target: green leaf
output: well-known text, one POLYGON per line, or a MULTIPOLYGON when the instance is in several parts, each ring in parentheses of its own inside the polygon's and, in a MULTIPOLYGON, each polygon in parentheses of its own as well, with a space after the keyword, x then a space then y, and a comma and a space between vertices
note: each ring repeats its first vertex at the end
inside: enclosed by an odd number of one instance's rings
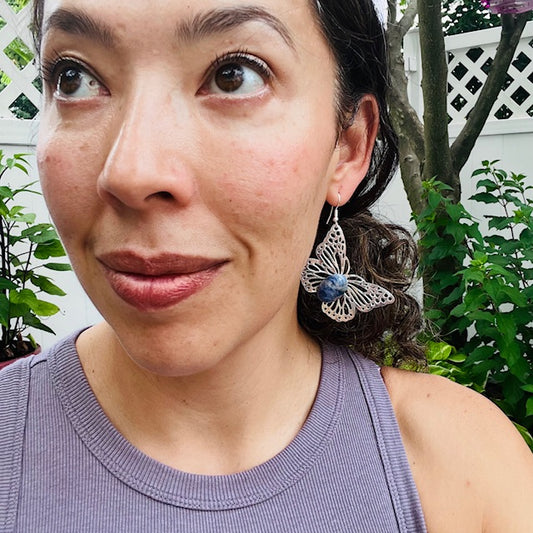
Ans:
POLYGON ((15 217, 15 216, 20 214, 24 209, 24 207, 22 206, 20 206, 16 205, 18 206, 13 206, 10 210, 9 215, 11 218, 15 217))
POLYGON ((7 328, 9 327, 10 313, 10 304, 8 299, 5 294, 0 294, 0 324, 7 328))
POLYGON ((442 203, 443 199, 442 195, 436 191, 430 190, 428 194, 428 205, 434 210, 442 203))
POLYGON ((451 310, 450 314, 451 316, 458 317, 463 316, 465 313, 467 308, 465 304, 463 303, 460 304, 451 310))
POLYGON ((465 281, 470 282, 474 281, 475 282, 481 283, 484 281, 485 275, 481 270, 468 269, 464 271, 463 272, 463 276, 465 280, 465 281))
POLYGON ((63 247, 60 241, 58 240, 48 244, 38 244, 35 250, 34 255, 37 259, 48 259, 51 257, 62 257, 66 255, 63 247))
POLYGON ((494 204, 499 202, 498 198, 492 194, 487 192, 482 192, 474 195, 470 197, 470 200, 482 203, 489 204, 494 204))
MULTIPOLYGON (((520 307, 525 307, 529 305, 528 299, 525 296, 521 291, 521 290, 515 287, 503 286, 500 291, 508 296, 510 302, 520 307)), ((533 320, 533 315, 532 318, 533 320)))
POLYGON ((528 384, 521 387, 525 392, 533 393, 533 384, 528 384))
POLYGON ((514 221, 512 217, 496 216, 491 216, 488 225, 490 229, 496 229, 500 230, 505 229, 513 225, 513 221, 514 221))
POLYGON ((38 244, 41 243, 50 243, 58 238, 57 234, 54 228, 49 224, 38 224, 26 229, 21 232, 21 236, 27 238, 31 241, 38 244))
MULTIPOLYGON (((476 169, 472 174, 472 177, 475 177, 479 175, 485 175, 489 173, 489 170, 486 168, 478 168, 480 169, 476 169)), ((488 165, 488 161, 486 161, 482 163, 484 164, 487 163, 488 165)), ((485 166, 487 166, 486 164, 485 166)), ((489 179, 488 181, 490 181, 489 179)), ((492 184, 492 181, 491 182, 492 184)))
POLYGON ((485 321, 491 323, 493 323, 494 319, 494 316, 489 312, 481 310, 476 310, 469 313, 468 318, 473 321, 478 321, 476 322, 485 321))
POLYGON ((13 193, 10 187, 4 186, 0 186, 0 198, 4 198, 13 199, 13 193))
POLYGON ((459 224, 455 223, 450 223, 448 227, 445 229, 445 233, 453 236, 455 244, 458 244, 463 242, 465 238, 467 233, 465 227, 459 224))
POLYGON ((524 439, 526 443, 533 452, 533 438, 526 428, 519 424, 515 422, 513 422, 515 426, 521 435, 524 439))
POLYGON ((29 175, 29 172, 27 168, 23 165, 19 163, 15 163, 14 167, 15 167, 22 171, 27 175, 29 175))
POLYGON ((458 300, 462 299, 463 294, 465 289, 461 286, 455 288, 448 296, 442 300, 443 305, 448 305, 458 300))
POLYGON ((526 403, 526 417, 533 416, 533 397, 532 397, 528 399, 526 403))
POLYGON ((39 276, 35 275, 31 277, 31 282, 37 287, 48 294, 59 296, 63 296, 67 294, 56 285, 50 281, 50 279, 44 276, 39 276))
POLYGON ((23 316, 23 320, 26 325, 30 327, 44 331, 48 333, 55 334, 55 333, 51 328, 44 324, 42 322, 39 318, 32 314, 28 314, 23 316))
POLYGON ((440 342, 438 343, 429 341, 427 351, 427 358, 429 362, 438 361, 444 361, 448 359, 452 353, 454 347, 444 342, 440 342))
POLYGON ((500 280, 496 279, 488 279, 484 284, 484 288, 492 300, 494 302, 498 305, 503 302, 500 301, 500 296, 502 284, 500 280))
POLYGON ((10 313, 11 319, 24 317, 26 315, 31 312, 29 307, 27 304, 10 302, 10 313))
POLYGON ((435 309, 430 309, 425 312, 425 314, 426 318, 430 320, 438 320, 442 318, 443 318, 443 313, 441 310, 435 309))
POLYGON ((11 281, 5 278, 1 277, 0 278, 0 290, 4 290, 7 289, 12 290, 17 288, 17 285, 11 281))
POLYGON ((41 300, 36 300, 32 306, 30 306, 33 311, 39 316, 52 316, 58 313, 60 309, 57 305, 41 300))
POLYGON ((50 270, 57 271, 71 271, 72 269, 71 265, 67 263, 46 263, 42 265, 42 266, 50 270))
MULTIPOLYGON (((33 224, 34 223, 36 219, 36 215, 33 213, 23 213, 19 211, 20 212, 16 212, 13 214, 9 213, 8 219, 13 222, 29 224, 33 224)), ((18 207, 23 207, 21 206, 15 206, 18 207)))
POLYGON ((30 289, 22 289, 24 290, 10 292, 10 301, 16 304, 26 304, 37 316, 51 316, 55 314, 60 310, 59 307, 54 304, 37 299, 36 295, 30 289))
POLYGON ((440 290, 457 285, 460 281, 455 273, 443 272, 439 272, 435 274, 434 281, 436 281, 436 287, 440 290))
POLYGON ((462 204, 455 204, 451 203, 446 207, 446 211, 450 217, 454 222, 458 222, 462 218, 467 219, 471 219, 470 215, 465 209, 462 204))
POLYGON ((481 320, 475 322, 474 325, 475 329, 480 336, 486 337, 490 339, 493 339, 498 336, 498 331, 492 324, 492 322, 481 320))
MULTIPOLYGON (((477 182, 476 188, 486 187, 484 188, 486 188, 488 192, 492 192, 498 188, 498 186, 490 179, 482 179, 477 182)), ((482 172, 475 173, 478 171, 475 171, 472 175, 472 177, 476 176, 480 174, 484 174, 486 173, 485 169, 478 169, 482 172)))
POLYGON ((481 288, 475 287, 477 288, 472 288, 467 291, 464 298, 464 303, 466 307, 464 311, 470 311, 480 309, 485 309, 487 306, 487 295, 485 291, 481 288))
POLYGON ((513 317, 511 313, 500 313, 496 315, 496 324, 498 329, 508 344, 512 343, 515 339, 517 333, 517 329, 516 324, 513 317))
POLYGON ((0 199, 0 215, 5 217, 5 216, 9 214, 9 209, 6 205, 2 199, 0 199))
POLYGON ((466 364, 469 365, 482 361, 490 359, 494 356, 495 351, 493 347, 487 346, 479 346, 471 352, 469 356, 466 359, 466 364))

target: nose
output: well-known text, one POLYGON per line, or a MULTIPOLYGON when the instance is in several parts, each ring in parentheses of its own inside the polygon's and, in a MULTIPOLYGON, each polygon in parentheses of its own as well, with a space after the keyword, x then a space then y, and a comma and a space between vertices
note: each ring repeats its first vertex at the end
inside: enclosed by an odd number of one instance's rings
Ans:
POLYGON ((173 115, 170 99, 151 91, 138 91, 136 99, 124 108, 125 112, 119 123, 103 168, 98 180, 98 194, 106 201, 117 207, 139 210, 147 209, 158 202, 175 202, 181 205, 187 205, 194 193, 194 178, 189 159, 190 151, 188 147, 191 141, 184 133, 185 127, 182 120, 178 121, 173 115))

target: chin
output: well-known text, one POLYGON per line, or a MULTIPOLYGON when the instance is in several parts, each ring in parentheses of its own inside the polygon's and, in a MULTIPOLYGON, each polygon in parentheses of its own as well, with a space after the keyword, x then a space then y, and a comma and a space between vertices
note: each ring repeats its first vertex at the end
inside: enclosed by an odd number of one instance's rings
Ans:
POLYGON ((186 340, 182 338, 178 341, 168 337, 163 340, 156 340, 148 343, 132 339, 128 336, 128 341, 122 344, 125 353, 134 364, 145 371, 160 377, 187 377, 207 372, 219 363, 216 353, 212 345, 205 342, 194 342, 190 339, 186 340))

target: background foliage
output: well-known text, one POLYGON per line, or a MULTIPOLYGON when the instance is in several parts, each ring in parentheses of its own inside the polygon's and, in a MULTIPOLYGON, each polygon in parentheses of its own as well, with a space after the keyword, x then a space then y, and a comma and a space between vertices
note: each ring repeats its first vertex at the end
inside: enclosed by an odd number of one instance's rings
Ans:
POLYGON ((7 181, 15 172, 27 174, 29 165, 23 154, 17 154, 7 158, 0 149, 0 324, 1 328, 0 347, 0 361, 26 354, 35 348, 35 343, 26 330, 31 327, 54 333, 41 319, 55 314, 60 310, 55 304, 42 299, 42 295, 62 296, 66 294, 42 271, 61 271, 70 270, 70 265, 56 260, 66 255, 54 227, 48 222, 40 223, 36 221, 36 215, 28 211, 24 205, 27 194, 41 194, 32 189, 33 183, 26 184, 15 188, 7 181))
POLYGON ((501 26, 501 20, 500 16, 493 14, 487 9, 482 6, 479 0, 443 0, 442 4, 443 12, 443 27, 445 35, 451 35, 501 26))
POLYGON ((444 303, 453 308, 450 314, 430 305, 426 309, 426 317, 437 333, 443 328, 463 334, 464 344, 453 346, 427 338, 430 370, 480 391, 497 404, 515 423, 533 449, 533 370, 533 202, 532 187, 526 185, 526 176, 506 172, 495 167, 496 162, 486 162, 472 175, 478 179, 476 194, 470 200, 486 205, 490 213, 485 216, 488 231, 482 234, 479 224, 461 203, 454 203, 444 195, 448 186, 434 180, 424 183, 428 207, 414 218, 420 235, 420 246, 424 251, 422 269, 432 271, 432 277, 426 281, 434 293, 454 287, 444 303), (450 256, 465 266, 456 273, 432 269, 435 262, 450 256))

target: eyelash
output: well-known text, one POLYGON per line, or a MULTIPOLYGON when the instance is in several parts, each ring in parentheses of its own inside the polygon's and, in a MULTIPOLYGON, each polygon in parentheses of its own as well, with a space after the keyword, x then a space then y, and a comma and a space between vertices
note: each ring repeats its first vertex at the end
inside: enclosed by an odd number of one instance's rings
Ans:
POLYGON ((41 74, 43 82, 55 89, 57 84, 60 71, 68 66, 74 66, 97 78, 87 66, 82 62, 76 59, 67 57, 60 56, 59 54, 54 54, 53 58, 49 60, 43 60, 41 67, 41 74))
POLYGON ((44 82, 50 85, 55 85, 57 82, 58 72, 60 67, 63 68, 69 65, 73 65, 89 72, 86 66, 80 61, 67 57, 56 55, 53 59, 43 60, 41 67, 41 76, 44 82))
POLYGON ((266 63, 244 49, 225 53, 217 57, 210 67, 206 78, 206 82, 214 75, 219 68, 227 64, 236 63, 242 64, 255 70, 268 82, 273 76, 272 70, 268 66, 266 63))

